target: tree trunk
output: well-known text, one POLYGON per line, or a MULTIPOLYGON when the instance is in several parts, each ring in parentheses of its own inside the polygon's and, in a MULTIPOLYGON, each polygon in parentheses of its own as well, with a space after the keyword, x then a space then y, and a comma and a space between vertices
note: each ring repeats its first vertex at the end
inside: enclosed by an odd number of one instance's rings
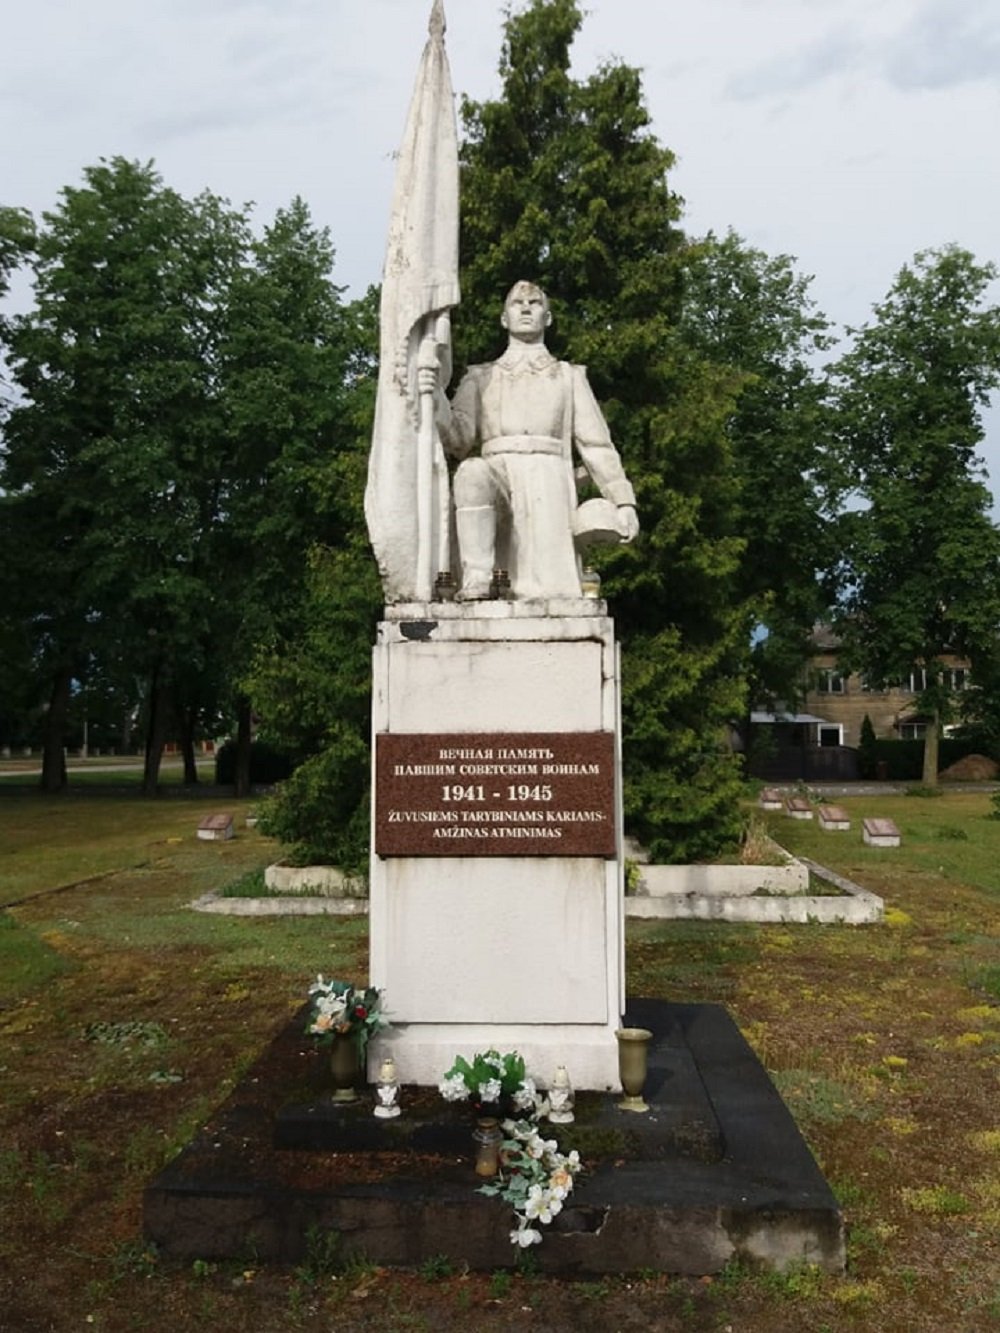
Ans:
POLYGON ((922 784, 927 787, 936 787, 938 783, 939 749, 939 715, 936 709, 929 717, 926 728, 924 742, 922 784))
POLYGON ((156 666, 151 679, 142 792, 145 796, 155 796, 158 792, 158 780, 161 758, 166 739, 169 716, 169 689, 161 666, 156 666))
POLYGON ((240 695, 237 705, 237 724, 235 770, 235 796, 240 797, 250 796, 251 791, 251 756, 252 724, 250 700, 240 695))
POLYGON ((178 702, 175 710, 180 732, 180 741, 183 763, 183 782, 185 786, 196 786, 199 780, 197 770, 194 735, 196 716, 196 708, 189 706, 185 707, 178 702))
POLYGON ((120 737, 120 753, 125 754, 132 754, 132 742, 133 716, 131 707, 127 707, 123 712, 122 717, 120 737))
POLYGON ((66 788, 67 780, 64 744, 68 710, 71 695, 72 671, 68 664, 60 664, 54 679, 46 718, 41 783, 42 790, 48 793, 56 793, 66 788))

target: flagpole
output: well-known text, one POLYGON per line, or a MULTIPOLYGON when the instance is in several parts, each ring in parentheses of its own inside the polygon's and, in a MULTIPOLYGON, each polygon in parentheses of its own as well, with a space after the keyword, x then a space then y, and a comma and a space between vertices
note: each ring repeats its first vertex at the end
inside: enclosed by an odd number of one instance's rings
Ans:
POLYGON ((450 572, 450 501, 448 473, 437 425, 436 394, 450 379, 450 309, 460 301, 458 274, 458 152, 454 100, 444 43, 445 18, 442 0, 433 0, 428 32, 397 163, 380 305, 380 370, 364 507, 369 531, 379 565, 387 603, 431 600, 438 573, 450 572))
MULTIPOLYGON (((435 380, 428 390, 421 388, 419 395, 419 418, 416 465, 417 469, 416 484, 417 534, 415 593, 417 601, 431 601, 435 572, 432 568, 435 554, 434 527, 435 455, 435 380)), ((431 328, 435 322, 434 314, 424 320, 419 346, 418 369, 438 370, 436 343, 431 328)))

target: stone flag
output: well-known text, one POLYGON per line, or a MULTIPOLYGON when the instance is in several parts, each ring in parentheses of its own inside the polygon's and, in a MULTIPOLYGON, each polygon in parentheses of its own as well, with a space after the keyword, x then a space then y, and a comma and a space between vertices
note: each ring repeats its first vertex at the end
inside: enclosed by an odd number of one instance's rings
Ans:
POLYGON ((416 81, 397 166, 383 277, 380 312, 380 371, 365 504, 369 534, 380 566, 386 603, 430 600, 436 574, 450 570, 448 473, 435 421, 433 392, 418 392, 417 368, 436 364, 442 389, 451 374, 450 310, 460 299, 458 276, 458 152, 453 92, 444 42, 445 21, 442 0, 434 0, 426 43, 416 81))

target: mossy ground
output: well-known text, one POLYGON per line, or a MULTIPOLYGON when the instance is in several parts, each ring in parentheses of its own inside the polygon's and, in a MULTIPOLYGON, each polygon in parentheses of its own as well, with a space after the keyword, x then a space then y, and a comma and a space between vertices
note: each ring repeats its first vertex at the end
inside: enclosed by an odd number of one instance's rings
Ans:
POLYGON ((298 1268, 261 1267, 251 1253, 234 1263, 169 1264, 144 1246, 140 1230, 142 1186, 204 1119, 302 999, 303 985, 316 970, 364 980, 368 955, 364 920, 214 918, 189 912, 187 902, 273 859, 273 847, 236 817, 241 836, 229 843, 197 842, 198 803, 149 804, 79 796, 63 802, 3 792, 0 798, 0 871, 6 900, 41 894, 0 916, 0 1331, 11 1333, 84 1328, 171 1330, 485 1329, 731 1330, 740 1333, 839 1333, 843 1330, 976 1333, 1000 1327, 1000 1086, 1000 821, 989 819, 989 797, 951 794, 935 801, 871 798, 844 801, 853 815, 890 815, 904 831, 903 847, 883 852, 862 847, 859 832, 833 835, 777 815, 770 823, 778 840, 885 897, 889 913, 882 927, 772 926, 632 922, 627 943, 631 993, 726 1004, 771 1072, 847 1211, 850 1272, 840 1279, 805 1269, 781 1276, 734 1269, 697 1281, 648 1272, 591 1282, 559 1282, 523 1271, 471 1275, 441 1259, 413 1272, 389 1272, 340 1257, 337 1238, 318 1234, 298 1268), (103 877, 70 889, 75 865, 85 880, 97 865, 103 877))

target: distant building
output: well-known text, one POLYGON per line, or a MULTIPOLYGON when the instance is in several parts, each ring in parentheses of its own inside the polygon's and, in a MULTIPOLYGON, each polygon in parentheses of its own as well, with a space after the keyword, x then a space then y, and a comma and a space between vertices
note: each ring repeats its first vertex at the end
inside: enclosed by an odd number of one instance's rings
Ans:
MULTIPOLYGON (((872 689, 863 676, 846 672, 838 665, 840 641, 828 626, 818 626, 813 633, 814 651, 808 665, 803 698, 795 709, 777 706, 771 711, 753 711, 751 719, 748 772, 766 780, 802 779, 806 780, 847 781, 859 776, 857 751, 864 719, 868 715, 877 739, 921 740, 929 720, 919 712, 918 701, 927 684, 926 669, 917 663, 904 679, 885 688, 872 689)), ((943 664, 949 686, 959 691, 971 683, 968 663, 957 657, 944 657, 943 664)))
MULTIPOLYGON (((823 718, 817 733, 817 744, 857 747, 864 717, 870 718, 876 737, 890 739, 921 739, 926 731, 927 718, 918 711, 918 697, 927 687, 927 673, 923 665, 915 664, 905 678, 885 688, 873 689, 863 676, 842 671, 838 664, 840 641, 828 626, 818 626, 813 635, 814 653, 810 661, 802 711, 823 718)), ((942 660, 947 683, 952 689, 963 690, 970 682, 969 663, 955 656, 944 656, 942 660)))

